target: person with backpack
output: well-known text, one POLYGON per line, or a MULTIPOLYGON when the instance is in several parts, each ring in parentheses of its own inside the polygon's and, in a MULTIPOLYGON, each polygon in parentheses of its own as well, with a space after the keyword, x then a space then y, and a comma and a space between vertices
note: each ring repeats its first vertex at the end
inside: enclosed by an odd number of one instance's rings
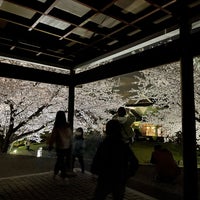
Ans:
POLYGON ((139 165, 138 160, 132 150, 122 140, 121 130, 121 126, 118 120, 109 120, 106 125, 106 135, 104 139, 100 144, 94 157, 92 162, 91 169, 91 173, 98 176, 97 183, 94 195, 94 200, 105 200, 107 196, 110 192, 112 195, 114 200, 122 200, 125 193, 125 189, 127 181, 130 177, 135 175, 139 165))
POLYGON ((119 107, 117 113, 113 118, 114 119, 118 120, 120 122, 121 128, 122 139, 124 142, 124 143, 128 144, 132 144, 134 142, 135 136, 134 127, 133 129, 132 125, 135 120, 135 116, 131 115, 127 115, 127 112, 125 108, 123 107, 119 107))

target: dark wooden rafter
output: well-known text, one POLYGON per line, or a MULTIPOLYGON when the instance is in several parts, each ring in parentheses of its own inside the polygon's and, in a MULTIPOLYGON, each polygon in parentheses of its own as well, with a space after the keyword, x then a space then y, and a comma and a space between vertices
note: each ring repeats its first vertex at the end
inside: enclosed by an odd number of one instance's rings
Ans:
POLYGON ((70 76, 71 75, 52 72, 36 69, 26 67, 4 63, 0 63, 0 77, 14 78, 24 80, 40 82, 54 84, 68 86, 72 81, 70 76))
MULTIPOLYGON (((33 17, 25 18, 5 11, 7 9, 0 9, 0 19, 2 26, 0 26, 0 47, 1 45, 0 55, 6 55, 9 57, 16 57, 19 59, 33 60, 38 63, 46 63, 53 66, 69 69, 75 69, 83 63, 92 60, 93 58, 101 56, 131 43, 135 43, 148 40, 150 36, 158 34, 162 32, 171 30, 179 24, 177 24, 176 7, 176 0, 166 0, 162 1, 154 0, 145 0, 149 5, 149 7, 135 14, 124 10, 122 8, 115 6, 118 0, 100 1, 76 0, 75 2, 80 5, 87 7, 89 11, 84 15, 79 17, 56 7, 59 1, 55 0, 45 1, 42 4, 42 1, 8 0, 4 0, 2 5, 6 2, 16 5, 35 13, 33 17), (91 21, 92 17, 99 14, 102 14, 115 20, 119 20, 119 24, 113 27, 103 27, 91 21), (56 19, 70 24, 64 31, 41 23, 41 19, 46 16, 49 16, 56 20, 56 19), (93 31, 93 36, 89 38, 78 36, 73 33, 74 28, 82 28, 87 32, 93 31), (166 23, 160 23, 155 25, 153 22, 159 19, 166 15, 169 15, 171 19, 167 20, 166 23), (128 36, 127 33, 136 30, 141 30, 132 36, 128 36), (113 41, 118 41, 113 45, 107 45, 113 41)), ((190 2, 191 18, 199 19, 200 17, 197 11, 200 6, 195 0, 190 2)))

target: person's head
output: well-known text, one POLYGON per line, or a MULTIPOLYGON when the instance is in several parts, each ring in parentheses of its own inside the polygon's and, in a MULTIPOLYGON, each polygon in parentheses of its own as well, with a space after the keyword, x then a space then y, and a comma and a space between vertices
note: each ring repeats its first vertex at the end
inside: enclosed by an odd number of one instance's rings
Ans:
POLYGON ((119 107, 118 111, 117 112, 119 117, 124 117, 126 114, 126 109, 123 107, 119 107))
POLYGON ((106 127, 106 136, 118 139, 121 138, 121 126, 118 120, 111 120, 107 122, 106 127))
POLYGON ((77 138, 83 139, 83 129, 84 128, 80 127, 76 129, 75 136, 77 138))
POLYGON ((58 128, 62 127, 69 126, 68 122, 66 121, 66 117, 65 112, 60 110, 60 111, 57 112, 56 115, 54 126, 55 127, 60 127, 58 128))

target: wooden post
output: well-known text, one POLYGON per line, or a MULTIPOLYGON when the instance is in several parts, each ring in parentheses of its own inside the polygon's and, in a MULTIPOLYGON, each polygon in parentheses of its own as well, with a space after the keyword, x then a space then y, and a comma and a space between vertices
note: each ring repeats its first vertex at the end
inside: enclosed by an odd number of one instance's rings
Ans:
POLYGON ((182 122, 183 144, 183 158, 184 170, 183 168, 184 176, 183 190, 184 196, 184 200, 191 200, 189 199, 198 200, 198 180, 197 165, 196 142, 195 114, 194 92, 193 61, 193 57, 191 45, 191 24, 189 21, 187 6, 188 0, 179 0, 180 22, 180 29, 181 65, 181 72, 182 106, 182 122))
POLYGON ((74 107, 75 91, 75 86, 73 81, 74 77, 73 79, 74 75, 74 70, 71 70, 70 75, 71 77, 71 81, 69 85, 69 93, 68 108, 68 120, 70 124, 72 130, 73 130, 74 118, 74 107))
MULTIPOLYGON (((74 101, 75 93, 74 76, 74 70, 71 70, 70 73, 70 78, 71 80, 69 86, 69 91, 68 108, 68 120, 70 124, 71 130, 72 128, 72 134, 73 132, 74 116, 74 101)), ((67 172, 67 176, 70 177, 76 176, 75 175, 74 171, 73 173, 72 158, 72 148, 69 150, 71 151, 70 154, 70 162, 69 171, 67 172)))

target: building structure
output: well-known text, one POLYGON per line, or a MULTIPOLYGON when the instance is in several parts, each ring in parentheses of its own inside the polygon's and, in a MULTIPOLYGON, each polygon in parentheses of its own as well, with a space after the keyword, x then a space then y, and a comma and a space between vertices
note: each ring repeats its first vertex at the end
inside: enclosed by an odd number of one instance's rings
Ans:
POLYGON ((51 0, 0 0, 0 55, 5 61, 10 59, 9 64, 5 62, 0 62, 0 76, 5 77, 63 85, 69 87, 68 117, 73 126, 75 86, 127 73, 157 66, 179 60, 181 61, 182 95, 182 119, 183 141, 184 183, 184 199, 198 199, 197 178, 195 115, 193 75, 193 57, 200 54, 200 48, 199 44, 200 40, 200 0, 137 0, 133 1, 125 0, 51 0))

